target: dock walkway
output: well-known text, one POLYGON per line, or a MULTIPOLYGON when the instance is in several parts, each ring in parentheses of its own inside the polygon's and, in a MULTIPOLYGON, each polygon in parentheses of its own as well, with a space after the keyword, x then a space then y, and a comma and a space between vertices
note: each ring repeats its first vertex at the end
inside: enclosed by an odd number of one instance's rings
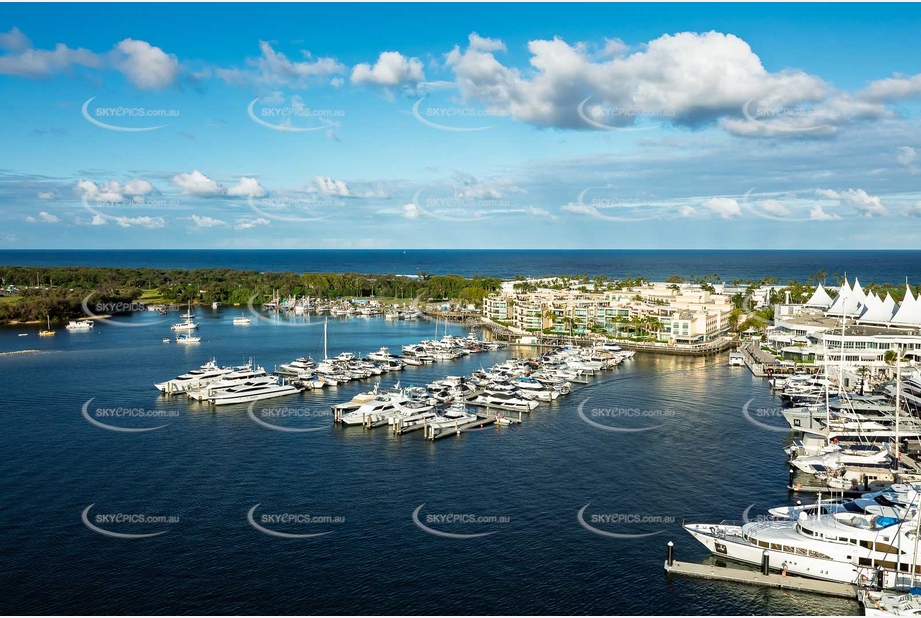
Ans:
POLYGON ((853 599, 857 598, 858 587, 852 584, 847 584, 817 580, 802 577, 770 573, 765 575, 758 571, 712 565, 679 562, 675 560, 670 566, 666 560, 665 565, 666 573, 671 574, 770 587, 853 599))

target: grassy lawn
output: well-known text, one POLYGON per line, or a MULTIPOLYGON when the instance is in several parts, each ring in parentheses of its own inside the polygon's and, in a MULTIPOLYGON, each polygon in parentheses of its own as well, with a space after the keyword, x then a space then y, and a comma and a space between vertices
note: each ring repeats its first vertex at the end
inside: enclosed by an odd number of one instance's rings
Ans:
POLYGON ((157 290, 145 290, 142 294, 138 300, 142 302, 147 302, 153 304, 160 302, 162 298, 157 290))
POLYGON ((0 304, 9 303, 14 303, 22 298, 21 296, 0 296, 0 304))

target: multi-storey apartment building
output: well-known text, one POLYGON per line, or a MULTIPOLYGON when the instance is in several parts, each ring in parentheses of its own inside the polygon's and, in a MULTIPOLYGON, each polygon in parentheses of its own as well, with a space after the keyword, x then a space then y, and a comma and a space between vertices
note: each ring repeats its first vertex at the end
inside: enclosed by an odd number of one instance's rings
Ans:
POLYGON ((592 332, 621 336, 652 336, 661 341, 690 342, 707 341, 728 331, 732 306, 728 296, 713 293, 690 284, 672 285, 661 283, 639 285, 626 289, 589 290, 583 285, 566 288, 544 286, 546 281, 530 282, 527 293, 506 285, 502 292, 491 295, 483 302, 483 314, 488 318, 510 323, 514 327, 533 332, 580 335, 592 332))

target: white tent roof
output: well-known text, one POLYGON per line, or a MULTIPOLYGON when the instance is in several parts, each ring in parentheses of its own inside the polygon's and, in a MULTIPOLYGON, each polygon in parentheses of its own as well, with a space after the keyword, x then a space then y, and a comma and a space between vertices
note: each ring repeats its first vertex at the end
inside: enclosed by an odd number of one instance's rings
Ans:
POLYGON ((862 303, 866 301, 866 297, 859 285, 855 280, 855 288, 853 291, 849 286, 847 280, 845 280, 831 306, 826 313, 830 315, 841 315, 854 316, 859 315, 862 303))
POLYGON ((873 308, 877 305, 881 305, 882 301, 871 291, 867 296, 866 302, 861 306, 861 310, 859 316, 861 320, 872 308, 873 308))
POLYGON ((860 322, 865 323, 888 324, 891 320, 893 315, 897 309, 897 305, 891 295, 887 293, 885 300, 881 301, 877 298, 877 302, 869 304, 868 310, 859 318, 860 322))
POLYGON ((807 307, 815 307, 825 309, 830 307, 833 301, 830 296, 821 284, 819 284, 812 296, 805 304, 807 307))
POLYGON ((852 290, 852 295, 859 303, 863 304, 867 302, 867 297, 860 286, 859 281, 855 277, 855 282, 854 286, 852 290))
POLYGON ((894 325, 917 326, 921 326, 921 301, 915 298, 907 284, 905 297, 897 312, 892 318, 890 323, 894 325))

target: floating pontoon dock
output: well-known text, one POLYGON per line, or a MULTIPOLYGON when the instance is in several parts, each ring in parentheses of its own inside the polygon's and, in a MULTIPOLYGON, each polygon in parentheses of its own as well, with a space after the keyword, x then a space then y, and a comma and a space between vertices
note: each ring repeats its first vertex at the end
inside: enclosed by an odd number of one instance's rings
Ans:
POLYGON ((770 587, 780 589, 807 592, 845 598, 856 599, 858 587, 854 585, 817 580, 796 576, 778 574, 772 573, 765 575, 758 571, 712 565, 679 562, 674 560, 670 566, 666 560, 665 568, 666 574, 682 575, 707 579, 770 587))

